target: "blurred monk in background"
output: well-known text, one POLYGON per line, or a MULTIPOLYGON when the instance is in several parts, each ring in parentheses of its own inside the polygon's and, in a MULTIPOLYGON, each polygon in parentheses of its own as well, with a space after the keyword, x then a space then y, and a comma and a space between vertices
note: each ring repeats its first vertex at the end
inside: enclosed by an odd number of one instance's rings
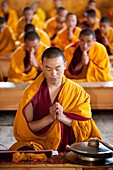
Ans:
POLYGON ((32 24, 26 24, 25 29, 24 27, 24 32, 19 36, 18 41, 21 43, 25 42, 24 41, 24 36, 26 32, 33 31, 37 32, 38 36, 39 34, 40 40, 40 41, 47 45, 48 46, 52 45, 51 44, 50 38, 49 38, 48 34, 44 31, 38 28, 37 28, 32 24))
POLYGON ((75 14, 73 13, 68 13, 66 17, 66 24, 67 26, 59 31, 57 34, 57 35, 54 41, 55 41, 55 46, 56 46, 62 50, 64 51, 64 48, 71 43, 77 42, 78 41, 78 37, 81 30, 81 28, 77 27, 77 18, 75 14))
POLYGON ((7 57, 5 56, 9 57, 16 48, 15 42, 16 40, 13 33, 12 34, 12 30, 6 25, 6 21, 5 18, 1 17, 0 18, 0 58, 1 56, 3 57, 7 57))
POLYGON ((8 81, 17 82, 28 82, 32 81, 39 75, 41 71, 40 66, 41 56, 43 52, 47 47, 47 46, 41 43, 40 44, 40 39, 39 35, 35 32, 27 32, 24 37, 24 44, 23 44, 19 47, 17 49, 12 55, 10 69, 9 67, 8 81))
POLYGON ((57 14, 53 17, 49 19, 46 21, 44 30, 45 30, 50 38, 52 46, 53 44, 54 46, 54 41, 58 31, 65 27, 66 25, 65 20, 66 22, 66 16, 68 12, 66 8, 62 7, 59 7, 57 11, 57 14))
POLYGON ((76 82, 77 81, 81 81, 79 82, 85 81, 90 82, 109 81, 113 81, 113 77, 111 77, 110 72, 110 67, 109 58, 105 47, 101 44, 97 42, 96 42, 94 30, 88 28, 84 28, 80 33, 78 42, 70 45, 65 48, 65 57, 67 61, 67 67, 65 73, 66 76, 76 82))
POLYGON ((96 37, 96 41, 97 41, 105 46, 107 50, 108 54, 109 55, 113 55, 113 29, 110 25, 110 20, 109 18, 105 16, 106 17, 102 17, 100 20, 100 25, 98 29, 96 30, 95 31, 96 37))
POLYGON ((85 21, 86 20, 85 15, 86 11, 91 9, 95 10, 96 14, 96 16, 99 20, 102 16, 102 15, 100 11, 96 6, 96 2, 93 0, 89 0, 85 9, 81 16, 79 16, 78 20, 79 18, 78 22, 79 24, 85 21))
POLYGON ((17 29, 16 31, 17 28, 18 18, 17 12, 13 9, 11 9, 7 0, 3 0, 1 3, 0 17, 4 17, 6 21, 7 25, 7 26, 11 28, 14 34, 15 36, 16 34, 17 29))
POLYGON ((53 0, 53 8, 52 8, 48 11, 47 12, 47 19, 48 19, 55 16, 57 13, 57 11, 59 7, 63 7, 63 0, 53 0))
POLYGON ((22 33, 24 32, 24 28, 26 24, 30 24, 30 23, 34 25, 35 27, 42 28, 42 24, 40 23, 40 19, 39 19, 35 16, 34 16, 32 8, 28 6, 24 7, 23 11, 23 15, 19 20, 17 26, 17 36, 18 38, 21 34, 22 33))
POLYGON ((91 9, 89 10, 87 10, 85 14, 86 19, 81 25, 82 28, 90 28, 94 30, 97 30, 95 29, 99 28, 99 19, 97 18, 95 10, 91 9))

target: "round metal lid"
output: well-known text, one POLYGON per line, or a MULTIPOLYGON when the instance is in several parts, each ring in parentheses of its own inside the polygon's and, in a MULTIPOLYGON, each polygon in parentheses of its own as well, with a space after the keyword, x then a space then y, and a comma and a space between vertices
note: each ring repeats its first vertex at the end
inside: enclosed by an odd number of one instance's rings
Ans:
POLYGON ((112 157, 112 151, 105 146, 101 143, 94 140, 92 140, 88 142, 81 142, 75 143, 69 146, 70 145, 67 145, 67 149, 69 149, 69 150, 74 152, 80 155, 88 157, 97 158, 108 158, 112 157))

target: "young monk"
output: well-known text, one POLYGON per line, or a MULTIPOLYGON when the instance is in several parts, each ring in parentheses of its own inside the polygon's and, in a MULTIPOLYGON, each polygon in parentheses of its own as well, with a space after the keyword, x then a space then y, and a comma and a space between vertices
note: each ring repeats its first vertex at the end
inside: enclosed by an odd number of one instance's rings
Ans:
POLYGON ((48 19, 54 17, 57 13, 57 11, 59 7, 63 7, 63 1, 61 0, 53 0, 53 6, 47 13, 47 17, 48 19))
POLYGON ((67 27, 66 27, 57 33, 57 35, 54 42, 55 42, 55 46, 59 47, 60 49, 64 51, 64 48, 71 43, 77 42, 78 41, 78 37, 81 30, 81 28, 77 27, 77 18, 75 14, 73 13, 68 13, 66 17, 66 23, 67 27))
POLYGON ((16 34, 16 30, 18 21, 18 17, 16 11, 13 9, 11 9, 7 0, 3 0, 1 3, 1 6, 0 17, 4 17, 6 20, 7 26, 11 28, 14 34, 15 36, 16 34))
POLYGON ((106 17, 102 17, 100 20, 100 24, 99 29, 95 30, 96 37, 96 41, 97 41, 105 46, 107 50, 108 54, 109 55, 113 55, 113 29, 110 25, 110 20, 109 18, 105 16, 106 17))
POLYGON ((39 19, 35 16, 33 15, 33 11, 31 7, 28 6, 24 8, 23 11, 23 16, 19 19, 17 27, 17 36, 18 38, 21 34, 22 33, 24 32, 24 28, 26 24, 32 23, 35 27, 42 28, 42 24, 41 24, 39 19))
POLYGON ((91 82, 108 81, 113 80, 113 77, 110 76, 110 71, 109 58, 105 47, 101 44, 97 42, 96 42, 94 30, 88 28, 84 28, 80 33, 78 42, 70 45, 65 48, 65 55, 67 62, 67 68, 65 72, 65 74, 66 76, 74 81, 86 81, 91 82))
POLYGON ((85 14, 86 18, 86 22, 85 20, 81 25, 82 28, 90 28, 94 30, 97 30, 95 29, 99 28, 99 19, 97 18, 95 10, 91 9, 89 10, 87 10, 85 14))
POLYGON ((18 48, 12 55, 10 69, 9 67, 8 81, 17 82, 26 82, 33 81, 37 76, 40 72, 41 71, 40 66, 40 64, 41 56, 43 52, 47 47, 47 46, 41 43, 40 44, 40 39, 37 33, 35 32, 27 32, 24 37, 24 44, 23 44, 19 47, 18 48))
POLYGON ((35 1, 30 4, 32 5, 30 5, 33 11, 34 15, 38 16, 39 19, 40 17, 40 21, 42 21, 44 23, 46 19, 46 14, 44 10, 40 7, 40 2, 38 1, 39 2, 35 1))
MULTIPOLYGON (((42 69, 43 71, 41 75, 25 90, 14 121, 14 135, 17 141, 9 150, 15 150, 24 148, 25 149, 31 148, 37 150, 43 150, 47 149, 57 150, 61 152, 66 151, 66 144, 71 144, 77 142, 87 141, 91 138, 96 137, 101 138, 101 135, 93 119, 92 119, 90 103, 90 97, 81 86, 75 83, 68 79, 64 75, 64 71, 66 67, 66 63, 63 52, 59 49, 55 47, 50 47, 43 52, 42 59, 42 69)), ((19 158, 21 155, 18 154, 19 158)))
POLYGON ((99 20, 102 16, 100 10, 97 8, 96 3, 94 0, 89 0, 85 9, 81 16, 79 16, 79 23, 83 23, 81 22, 85 21, 85 13, 86 11, 91 9, 95 10, 96 14, 96 16, 99 20))
POLYGON ((21 43, 25 42, 24 41, 24 36, 26 32, 31 31, 36 31, 40 38, 40 41, 47 45, 48 46, 52 45, 51 44, 51 43, 50 39, 46 32, 38 28, 37 28, 32 24, 26 24, 25 29, 24 27, 24 32, 20 35, 18 39, 20 42, 21 43))
POLYGON ((6 25, 6 21, 5 18, 1 17, 0 18, 0 56, 5 56, 3 57, 10 56, 12 52, 16 49, 15 40, 15 38, 12 33, 11 29, 6 25))
POLYGON ((65 27, 66 25, 65 20, 66 22, 67 9, 63 7, 59 7, 57 11, 57 12, 56 16, 55 16, 51 18, 46 21, 44 30, 45 30, 50 38, 52 46, 53 44, 54 46, 54 40, 56 36, 58 31, 65 27))

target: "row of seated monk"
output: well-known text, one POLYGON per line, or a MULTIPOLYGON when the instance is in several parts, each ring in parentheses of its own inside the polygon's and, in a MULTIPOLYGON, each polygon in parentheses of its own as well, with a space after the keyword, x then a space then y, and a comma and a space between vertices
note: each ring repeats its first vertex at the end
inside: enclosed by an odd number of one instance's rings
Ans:
MULTIPOLYGON (((64 52, 66 64, 65 71, 65 76, 70 79, 77 82, 82 81, 94 82, 103 81, 112 81, 113 79, 113 78, 110 74, 110 62, 108 54, 106 48, 102 44, 97 42, 95 38, 95 34, 93 30, 89 28, 85 28, 80 31, 79 36, 79 41, 76 42, 68 45, 65 49, 64 52)), ((40 41, 40 38, 38 34, 34 31, 29 31, 25 33, 24 39, 24 43, 15 50, 12 55, 9 59, 10 63, 8 71, 8 81, 17 82, 26 82, 33 81, 42 71, 42 56, 44 51, 49 47, 40 41)), ((8 57, 4 58, 4 62, 8 59, 6 58, 8 57)), ((3 56, 0 60, 3 61, 3 56)), ((2 62, 1 65, 3 65, 2 62)), ((2 80, 2 75, 1 78, 2 80)))
MULTIPOLYGON (((110 21, 108 17, 103 17, 99 20, 97 19, 96 10, 92 9, 88 9, 85 14, 85 20, 78 27, 77 22, 77 16, 73 13, 68 13, 67 9, 63 7, 59 7, 55 16, 47 20, 43 28, 40 26, 40 22, 34 19, 36 17, 33 12, 33 10, 29 5, 23 9, 23 15, 18 21, 16 32, 10 30, 6 18, 2 14, 5 14, 5 9, 8 8, 8 3, 4 0, 2 3, 2 12, 0 19, 0 28, 1 32, 0 37, 1 42, 0 47, 0 56, 4 57, 11 56, 11 61, 8 73, 8 81, 20 82, 23 81, 30 81, 34 79, 40 74, 41 70, 41 56, 45 49, 51 46, 57 47, 64 51, 67 63, 67 67, 65 71, 66 78, 67 77, 77 81, 108 81, 113 79, 110 75, 109 59, 108 55, 111 55, 113 52, 113 47, 112 43, 113 35, 113 29, 110 25, 110 21), (33 39, 33 33, 31 35, 26 33, 32 32, 36 32, 33 39), (98 70, 97 73, 92 70, 98 70)), ((96 3, 92 1, 89 1, 89 5, 96 3)), ((3 80, 1 74, 1 78, 3 82, 3 80)))

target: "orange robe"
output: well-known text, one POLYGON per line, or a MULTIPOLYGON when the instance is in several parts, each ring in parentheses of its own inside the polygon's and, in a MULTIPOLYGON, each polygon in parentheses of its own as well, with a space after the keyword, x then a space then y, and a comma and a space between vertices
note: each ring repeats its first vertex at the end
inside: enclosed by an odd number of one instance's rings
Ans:
POLYGON ((95 30, 99 28, 99 18, 96 18, 94 25, 90 26, 87 22, 88 21, 84 21, 81 25, 82 28, 89 28, 93 30, 95 30))
MULTIPOLYGON (((27 23, 24 16, 22 17, 18 20, 17 29, 17 36, 18 38, 21 34, 22 32, 23 34, 25 26, 27 23)), ((35 27, 42 28, 42 24, 38 18, 34 15, 31 22, 35 27)))
MULTIPOLYGON (((54 39, 55 39, 57 32, 57 28, 56 30, 57 26, 57 20, 56 16, 54 17, 53 17, 47 20, 45 24, 44 29, 50 38, 52 43, 54 43, 54 39), (53 39, 53 37, 54 37, 54 38, 53 39)), ((64 26, 65 28, 65 24, 64 22, 64 26)))
POLYGON ((39 70, 41 70, 40 67, 41 58, 43 51, 48 47, 43 44, 41 42, 40 44, 36 54, 36 58, 39 65, 39 66, 38 70, 37 68, 33 67, 32 68, 28 73, 24 73, 25 68, 24 63, 24 59, 26 55, 26 52, 24 44, 22 46, 18 47, 18 49, 12 54, 11 63, 9 70, 8 77, 8 81, 15 82, 27 82, 31 81, 35 78, 36 78, 37 75, 39 70))
MULTIPOLYGON (((10 8, 9 10, 9 14, 7 22, 8 27, 10 27, 13 31, 15 36, 16 34, 17 25, 18 21, 18 17, 16 11, 10 8)), ((4 14, 1 10, 0 15, 2 17, 4 17, 4 14)))
POLYGON ((78 41, 78 37, 81 30, 79 27, 76 27, 74 31, 74 33, 73 37, 71 41, 69 41, 68 34, 68 29, 66 28, 63 29, 58 32, 56 37, 54 41, 56 47, 57 47, 64 51, 64 48, 68 45, 72 43, 74 43, 78 41))
MULTIPOLYGON (((106 48, 108 52, 109 55, 113 55, 113 28, 111 27, 110 26, 107 32, 107 35, 106 36, 109 42, 108 44, 108 48, 106 45, 106 48)), ((103 40, 104 34, 103 36, 101 32, 99 29, 95 30, 96 38, 96 39, 98 42, 103 44, 104 45, 103 41, 104 39, 103 40)))
POLYGON ((15 43, 15 39, 12 33, 12 31, 7 27, 9 26, 6 26, 3 31, 4 32, 0 33, 0 56, 7 56, 11 55, 11 54, 15 49, 16 48, 15 43))
MULTIPOLYGON (((51 43, 49 42, 51 42, 49 37, 47 33, 44 31, 38 28, 35 28, 36 31, 40 38, 40 41, 48 46, 50 46, 51 43)), ((22 33, 19 37, 18 39, 20 42, 21 43, 25 42, 24 41, 24 33, 22 33)))
POLYGON ((72 63, 73 55, 74 55, 76 61, 81 58, 82 53, 81 55, 78 49, 77 55, 76 52, 79 47, 79 43, 72 44, 66 47, 64 52, 66 60, 67 60, 67 67, 65 71, 65 76, 69 78, 76 82, 77 81, 97 82, 102 81, 113 81, 113 77, 111 77, 110 72, 110 67, 109 58, 105 47, 101 44, 97 42, 95 42, 89 51, 88 55, 90 60, 88 66, 84 66, 84 67, 79 74, 72 74, 69 69, 70 67, 71 61, 72 63), (84 74, 85 72, 85 76, 84 74))
MULTIPOLYGON (((15 119, 14 124, 14 135, 17 141, 10 149, 11 150, 16 150, 21 147, 26 146, 30 146, 36 150, 49 149, 57 150, 61 140, 61 125, 60 121, 56 120, 53 122, 50 128, 47 132, 42 135, 36 135, 38 134, 32 132, 28 125, 28 123, 25 117, 24 113, 24 109, 26 106, 38 92, 45 78, 44 74, 42 72, 34 81, 24 92, 23 96, 18 108, 15 119)), ((58 101, 62 106, 67 116, 70 112, 73 115, 80 116, 85 118, 85 120, 73 119, 72 123, 72 127, 76 140, 75 142, 86 141, 87 141, 92 137, 97 137, 101 138, 101 135, 95 124, 94 120, 92 119, 90 103, 90 98, 89 96, 81 86, 71 81, 64 76, 63 75, 62 82, 63 86, 60 91, 58 97, 58 101)))

